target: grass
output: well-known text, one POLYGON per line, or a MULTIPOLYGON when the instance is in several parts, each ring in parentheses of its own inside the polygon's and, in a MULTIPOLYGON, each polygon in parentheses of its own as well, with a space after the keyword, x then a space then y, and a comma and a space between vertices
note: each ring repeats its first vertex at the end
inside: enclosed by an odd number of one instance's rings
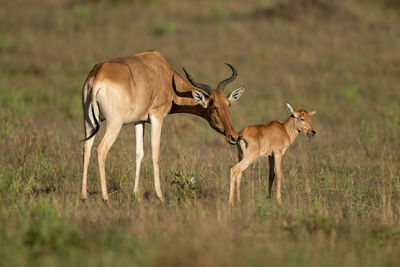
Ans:
POLYGON ((156 24, 153 29, 153 33, 156 35, 164 35, 173 34, 175 30, 175 26, 174 23, 170 22, 161 22, 157 24, 156 24))
MULTIPOLYGON (((398 266, 400 261, 400 92, 399 88, 400 64, 399 12, 394 1, 299 1, 292 5, 290 1, 237 1, 217 4, 212 1, 191 2, 163 1, 63 1, 53 4, 43 0, 40 5, 9 1, 2 6, 0 36, 0 266, 33 265, 68 266, 72 265, 157 266, 245 266, 274 265, 305 266, 398 266), (238 131, 245 126, 276 119, 283 121, 288 115, 284 103, 288 100, 295 108, 316 109, 312 124, 318 133, 312 140, 302 135, 285 154, 283 162, 283 206, 278 206, 274 200, 266 199, 268 169, 267 159, 260 159, 245 171, 242 184, 243 205, 228 207, 228 170, 236 161, 236 148, 229 145, 201 119, 190 115, 173 115, 166 118, 163 129, 160 164, 162 186, 167 202, 162 204, 156 199, 153 182, 148 125, 145 136, 145 157, 142 164, 141 181, 142 202, 137 201, 133 193, 135 158, 133 126, 125 126, 107 158, 107 178, 112 207, 105 206, 101 200, 100 186, 94 148, 89 169, 89 201, 83 204, 79 199, 82 166, 80 140, 83 136, 81 98, 81 87, 92 66, 100 61, 149 49, 159 49, 176 71, 185 67, 200 81, 215 85, 230 74, 223 62, 229 62, 238 68, 239 76, 227 89, 228 92, 245 83, 246 90, 241 99, 231 106, 232 120, 238 131)), ((104 124, 95 142, 96 148, 104 132, 104 124)))

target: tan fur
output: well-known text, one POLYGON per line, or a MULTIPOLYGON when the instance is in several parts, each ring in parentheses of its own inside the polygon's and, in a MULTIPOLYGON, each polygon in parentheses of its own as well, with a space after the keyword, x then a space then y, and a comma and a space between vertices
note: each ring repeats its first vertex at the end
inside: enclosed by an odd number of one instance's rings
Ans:
POLYGON ((91 150, 95 136, 89 138, 96 133, 99 126, 95 121, 100 119, 106 120, 107 124, 105 134, 98 148, 98 161, 102 192, 102 196, 105 202, 109 200, 106 183, 105 172, 105 163, 107 154, 117 137, 123 124, 134 123, 136 132, 136 172, 134 193, 139 193, 139 180, 140 164, 143 157, 143 145, 144 123, 147 122, 151 123, 151 139, 155 186, 156 192, 160 200, 164 200, 160 184, 158 161, 160 150, 160 140, 162 123, 165 116, 172 113, 191 113, 202 117, 207 120, 214 129, 223 134, 229 142, 236 143, 238 136, 231 121, 229 109, 229 102, 220 89, 214 90, 209 97, 210 103, 206 109, 201 106, 192 98, 193 86, 173 70, 161 54, 156 51, 149 51, 133 55, 114 59, 96 64, 88 76, 83 87, 83 99, 85 138, 83 157, 82 199, 87 199, 87 173, 91 150))
POLYGON ((314 129, 312 128, 310 115, 314 114, 315 111, 298 110, 290 109, 293 111, 291 116, 283 123, 276 121, 272 121, 268 123, 260 125, 253 125, 245 127, 239 134, 240 140, 237 145, 239 156, 239 162, 230 169, 230 192, 229 201, 231 205, 234 205, 234 195, 235 183, 237 188, 237 198, 240 203, 240 184, 242 172, 253 162, 258 158, 265 155, 269 155, 269 165, 270 169, 269 178, 269 197, 271 197, 272 186, 275 176, 277 177, 277 201, 281 204, 281 181, 282 177, 281 164, 282 157, 287 149, 295 140, 300 131, 312 137, 315 133, 314 129))

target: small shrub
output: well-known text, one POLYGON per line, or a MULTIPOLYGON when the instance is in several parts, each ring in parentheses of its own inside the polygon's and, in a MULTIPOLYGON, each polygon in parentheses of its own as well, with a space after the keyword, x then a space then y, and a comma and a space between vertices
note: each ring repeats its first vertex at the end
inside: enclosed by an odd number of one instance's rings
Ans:
POLYGON ((270 200, 265 198, 266 197, 262 194, 258 194, 255 199, 255 203, 254 201, 255 207, 255 213, 258 218, 266 218, 270 217, 272 213, 272 209, 270 200))
POLYGON ((213 10, 213 17, 217 19, 218 22, 225 23, 229 22, 229 21, 231 18, 230 11, 228 9, 220 7, 215 7, 213 10))
POLYGON ((181 172, 177 172, 176 174, 175 172, 176 179, 171 182, 171 185, 176 185, 176 197, 178 201, 180 201, 184 199, 193 199, 197 198, 199 192, 199 188, 196 182, 194 177, 190 175, 188 176, 184 176, 181 172))
POLYGON ((11 127, 10 129, 10 123, 8 119, 9 118, 4 118, 0 123, 1 134, 1 138, 5 140, 7 140, 9 137, 11 127))
POLYGON ((371 140, 375 135, 375 131, 371 125, 364 120, 362 120, 361 123, 359 133, 360 131, 360 136, 362 139, 363 140, 368 141, 366 140, 371 140))
POLYGON ((161 22, 156 25, 155 25, 153 29, 153 33, 156 35, 166 35, 174 33, 175 29, 175 24, 170 22, 161 22))
POLYGON ((359 95, 357 89, 358 88, 352 87, 347 89, 346 89, 341 92, 341 97, 346 101, 355 103, 356 102, 359 100, 359 95))
POLYGON ((90 21, 92 17, 92 9, 90 6, 84 5, 79 5, 79 4, 74 7, 74 15, 76 19, 81 21, 86 22, 90 21))
POLYGON ((64 250, 68 247, 81 247, 84 243, 81 235, 75 225, 67 223, 64 218, 59 215, 57 208, 48 198, 38 199, 38 204, 31 211, 29 215, 30 219, 26 224, 22 232, 22 237, 24 245, 30 248, 32 253, 37 254, 60 252, 64 250))
POLYGON ((400 130, 400 116, 398 111, 397 113, 395 109, 390 109, 386 112, 385 121, 386 125, 390 128, 396 130, 400 130))
POLYGON ((14 41, 11 36, 7 35, 0 35, 0 52, 4 52, 8 51, 13 48, 14 41))

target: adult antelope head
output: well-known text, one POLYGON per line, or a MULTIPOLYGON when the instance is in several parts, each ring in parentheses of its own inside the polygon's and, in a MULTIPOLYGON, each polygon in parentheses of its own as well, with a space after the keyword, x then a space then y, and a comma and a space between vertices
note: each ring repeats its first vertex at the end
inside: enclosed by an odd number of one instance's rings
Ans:
POLYGON ((223 91, 226 85, 232 82, 237 77, 237 70, 230 64, 226 63, 226 65, 230 67, 232 71, 232 75, 228 78, 220 82, 215 89, 209 85, 196 82, 184 68, 183 69, 187 78, 193 86, 203 90, 208 94, 205 94, 198 90, 193 89, 192 94, 195 101, 201 105, 206 111, 206 118, 213 129, 220 133, 225 135, 226 140, 231 144, 236 144, 238 140, 238 133, 236 132, 231 120, 230 110, 229 109, 231 104, 240 98, 244 90, 243 86, 233 91, 226 97, 223 91))

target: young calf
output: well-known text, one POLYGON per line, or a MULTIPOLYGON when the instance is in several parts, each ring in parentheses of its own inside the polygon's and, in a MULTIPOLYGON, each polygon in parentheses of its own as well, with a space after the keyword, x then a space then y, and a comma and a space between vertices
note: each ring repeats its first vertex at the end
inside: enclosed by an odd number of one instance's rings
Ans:
POLYGON ((266 124, 260 125, 253 125, 245 127, 239 134, 240 141, 237 143, 239 162, 230 169, 230 192, 229 201, 232 206, 234 203, 234 188, 236 182, 237 188, 237 198, 240 203, 240 184, 242 172, 255 160, 261 156, 265 155, 269 155, 269 197, 271 197, 271 192, 272 186, 275 176, 277 177, 277 201, 281 204, 281 177, 282 179, 281 163, 282 157, 287 149, 294 141, 300 132, 306 133, 309 137, 316 135, 311 123, 310 116, 316 113, 316 111, 296 110, 286 103, 288 109, 291 115, 283 124, 277 121, 272 121, 266 124))

